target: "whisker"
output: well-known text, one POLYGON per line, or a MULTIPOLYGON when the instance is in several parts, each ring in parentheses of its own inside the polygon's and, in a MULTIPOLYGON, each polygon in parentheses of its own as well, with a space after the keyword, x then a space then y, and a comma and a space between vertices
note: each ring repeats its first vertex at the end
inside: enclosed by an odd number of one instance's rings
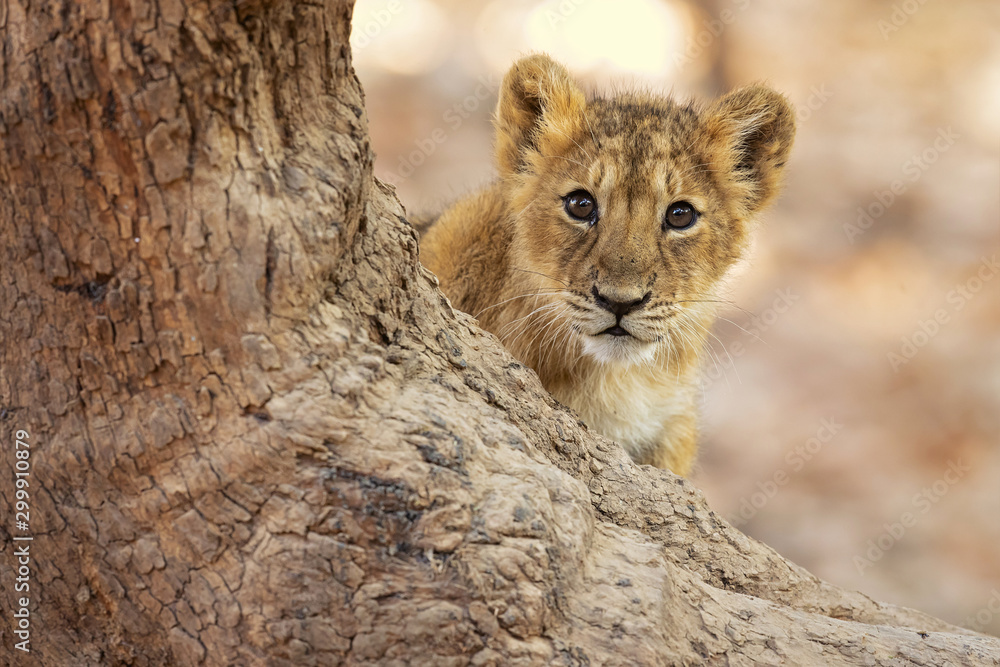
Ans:
POLYGON ((525 269, 518 267, 510 267, 511 269, 541 276, 549 279, 559 283, 569 288, 568 282, 559 279, 549 275, 537 271, 525 269))
POLYGON ((477 318, 485 312, 514 300, 534 296, 559 294, 562 290, 553 289, 553 290, 546 292, 537 291, 533 293, 529 293, 511 297, 505 300, 482 309, 472 317, 477 318))
MULTIPOLYGON (((556 127, 549 127, 548 130, 553 130, 566 137, 570 139, 580 150, 584 152, 589 160, 593 161, 594 159, 576 140, 564 131, 556 127)), ((586 167, 580 163, 576 163, 586 167)), ((549 157, 555 157, 554 155, 549 157)))
POLYGON ((689 320, 689 322, 701 327, 706 333, 718 342, 719 342, 731 363, 737 376, 738 383, 742 384, 742 382, 735 364, 735 362, 725 345, 717 336, 701 323, 694 320, 689 320))
POLYGON ((588 166, 580 162, 564 156, 552 155, 544 155, 541 157, 548 159, 562 159, 578 165, 586 169, 588 166))
MULTIPOLYGON (((692 171, 701 167, 708 167, 709 163, 703 163, 694 165, 686 169, 675 177, 679 179, 688 173, 692 171)), ((704 173, 718 173, 720 170, 713 169, 709 168, 704 170, 704 173)))
POLYGON ((536 309, 524 316, 513 321, 504 327, 501 331, 499 337, 504 344, 509 348, 513 348, 522 335, 529 331, 532 323, 532 316, 536 316, 539 318, 544 318, 548 316, 550 311, 554 311, 562 304, 556 303, 547 304, 536 309), (517 332, 509 342, 505 340, 517 332))
POLYGON ((749 317, 756 317, 753 312, 746 309, 731 301, 718 299, 686 299, 674 301, 671 303, 714 303, 727 305, 741 311, 749 317))
POLYGON ((725 364, 723 364, 719 356, 712 345, 705 345, 704 347, 708 352, 711 359, 712 357, 716 371, 722 375, 726 381, 728 387, 731 391, 731 385, 728 379, 728 375, 725 364))
POLYGON ((757 335, 752 333, 741 326, 735 322, 729 319, 724 317, 718 316, 718 319, 725 321, 731 324, 750 336, 764 344, 766 346, 770 347, 769 343, 765 341, 757 335))
POLYGON ((527 210, 538 201, 539 197, 535 197, 525 205, 525 206, 514 218, 519 218, 524 215, 527 210))
MULTIPOLYGON (((716 370, 723 376, 727 383, 727 386, 731 388, 725 368, 725 364, 722 364, 721 360, 710 345, 704 345, 705 341, 704 336, 700 337, 697 332, 689 328, 689 322, 679 318, 677 324, 685 340, 689 346, 695 347, 688 338, 688 334, 696 340, 701 339, 703 349, 707 349, 709 356, 712 360, 716 370)), ((678 383, 679 381, 679 372, 678 374, 678 383)))
MULTIPOLYGON (((547 326, 540 327, 539 331, 535 335, 528 343, 527 346, 529 349, 532 348, 535 342, 538 338, 540 334, 541 335, 554 323, 555 319, 553 318, 548 324, 547 326)), ((545 315, 549 315, 548 313, 545 315)))
POLYGON ((592 127, 592 126, 586 113, 584 113, 584 119, 588 125, 588 129, 594 142, 598 149, 601 149, 602 147, 600 143, 597 139, 592 127))
POLYGON ((543 364, 547 366, 557 348, 555 344, 558 335, 563 329, 565 322, 559 313, 554 314, 552 323, 550 323, 549 328, 554 324, 559 324, 553 329, 551 329, 551 335, 547 334, 548 342, 547 344, 544 338, 540 346, 541 350, 544 355, 543 364))
POLYGON ((555 308, 561 305, 557 302, 553 302, 539 307, 533 310, 527 314, 508 323, 501 328, 498 336, 502 341, 504 336, 509 335, 513 332, 513 327, 519 323, 524 322, 533 315, 555 308))

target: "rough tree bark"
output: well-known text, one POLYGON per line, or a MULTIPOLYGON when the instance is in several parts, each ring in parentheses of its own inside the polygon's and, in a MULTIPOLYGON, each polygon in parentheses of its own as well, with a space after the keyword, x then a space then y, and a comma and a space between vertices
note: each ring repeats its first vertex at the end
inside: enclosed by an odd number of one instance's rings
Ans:
POLYGON ((664 471, 634 466, 618 446, 589 432, 468 317, 452 310, 418 262, 416 238, 391 190, 374 179, 361 87, 351 69, 349 1, 231 0, 8 0, 1 2, 0 159, 0 387, 2 612, 0 662, 15 665, 658 664, 998 664, 1000 642, 824 583, 726 524, 688 483, 664 471), (30 543, 30 654, 16 650, 15 549, 30 543), (22 429, 30 446, 30 529, 15 529, 15 434, 22 429))

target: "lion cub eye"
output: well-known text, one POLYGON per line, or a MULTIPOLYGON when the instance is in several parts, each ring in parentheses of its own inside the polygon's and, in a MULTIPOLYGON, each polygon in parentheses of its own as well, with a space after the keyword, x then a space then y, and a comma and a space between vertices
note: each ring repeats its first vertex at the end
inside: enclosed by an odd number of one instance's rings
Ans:
POLYGON ((592 195, 584 190, 577 190, 563 197, 565 210, 569 216, 575 219, 587 222, 591 225, 596 224, 598 217, 597 206, 592 195))
POLYGON ((664 224, 664 231, 668 228, 679 230, 687 229, 695 224, 698 218, 698 213, 691 204, 685 201, 672 203, 667 209, 664 224))

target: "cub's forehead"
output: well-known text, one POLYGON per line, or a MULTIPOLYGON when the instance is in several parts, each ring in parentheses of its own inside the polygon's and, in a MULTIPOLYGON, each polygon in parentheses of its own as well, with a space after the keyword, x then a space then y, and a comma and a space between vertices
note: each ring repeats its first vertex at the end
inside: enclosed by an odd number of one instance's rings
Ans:
POLYGON ((588 175, 591 181, 602 186, 623 187, 636 190, 627 194, 631 198, 643 192, 678 189, 693 185, 699 178, 695 164, 700 162, 693 143, 698 125, 698 114, 691 106, 678 104, 668 99, 647 100, 615 98, 592 100, 588 106, 587 115, 590 126, 583 129, 591 132, 590 141, 598 144, 597 157, 591 164, 588 175))
POLYGON ((649 98, 620 97, 611 99, 597 98, 589 102, 587 109, 587 115, 593 140, 600 144, 601 151, 618 152, 621 157, 631 162, 643 162, 649 160, 675 159, 691 150, 691 142, 698 125, 698 114, 691 105, 677 103, 667 98, 649 98))

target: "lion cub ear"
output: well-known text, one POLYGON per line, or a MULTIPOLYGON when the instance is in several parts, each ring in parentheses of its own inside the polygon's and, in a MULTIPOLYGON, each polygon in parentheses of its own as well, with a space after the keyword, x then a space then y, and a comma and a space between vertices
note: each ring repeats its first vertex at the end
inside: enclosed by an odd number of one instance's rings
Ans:
POLYGON ((702 127, 706 135, 707 157, 717 174, 726 174, 724 185, 728 195, 736 199, 748 214, 756 213, 767 205, 779 191, 782 172, 793 142, 795 131, 794 111, 784 96, 763 85, 752 85, 731 92, 715 102, 705 113, 702 127))
POLYGON ((547 155, 563 152, 571 143, 582 127, 586 105, 584 94, 563 66, 543 54, 535 54, 517 61, 506 74, 501 85, 496 115, 496 156, 500 173, 504 176, 522 169, 529 152, 536 151, 547 155))

